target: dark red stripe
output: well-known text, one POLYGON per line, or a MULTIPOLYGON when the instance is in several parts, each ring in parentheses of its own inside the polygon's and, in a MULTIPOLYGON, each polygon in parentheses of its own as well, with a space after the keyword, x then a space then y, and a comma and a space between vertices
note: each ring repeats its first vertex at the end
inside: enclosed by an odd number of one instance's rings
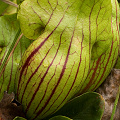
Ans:
MULTIPOLYGON (((83 48, 82 44, 84 39, 83 26, 82 28, 82 37, 81 48, 80 61, 82 58, 81 57, 83 48)), ((86 56, 85 59, 85 64, 83 76, 80 82, 78 87, 82 86, 81 87, 84 85, 81 85, 82 80, 84 80, 85 71, 86 67, 86 56)), ((75 92, 75 95, 80 94, 79 93, 80 91, 76 94, 75 92)), ((80 89, 81 91, 81 88, 79 88, 80 89)))
MULTIPOLYGON (((62 93, 66 85, 67 84, 71 74, 75 63, 75 61, 72 67, 71 71, 65 83, 61 92, 58 96, 54 101, 50 107, 48 109, 43 115, 47 113, 50 109, 60 96, 62 93)), ((51 113, 54 113, 58 108, 57 106, 57 109, 53 112, 51 113)), ((60 106, 62 103, 59 105, 60 106)))
MULTIPOLYGON (((47 25, 50 21, 54 12, 57 7, 58 3, 58 0, 57 3, 54 9, 53 9, 49 19, 45 26, 47 26, 47 25)), ((52 9, 52 7, 50 3, 48 0, 48 2, 50 5, 52 9)))
POLYGON ((18 98, 18 93, 19 89, 22 76, 23 73, 25 69, 28 65, 31 59, 38 51, 44 44, 53 33, 55 31, 62 21, 64 17, 65 16, 63 16, 58 24, 54 29, 44 40, 45 41, 42 41, 40 45, 36 48, 32 51, 34 52, 31 52, 31 53, 26 60, 24 64, 20 73, 18 84, 17 91, 17 96, 18 98))
POLYGON ((58 51, 58 49, 51 63, 48 67, 45 73, 41 79, 41 80, 39 84, 32 97, 27 107, 26 112, 27 112, 30 106, 36 95, 42 83, 48 72, 54 61, 57 55, 58 51))
MULTIPOLYGON (((29 103, 28 104, 27 109, 26 107, 26 112, 27 112, 31 104, 35 97, 35 96, 37 93, 39 89, 39 88, 43 81, 48 72, 49 69, 53 63, 55 58, 56 58, 58 51, 57 49, 57 51, 51 63, 47 69, 45 73, 41 79, 40 83, 39 84, 32 97, 29 103)), ((62 18, 54 30, 56 29, 61 22, 64 16, 62 18)), ((60 47, 59 45, 58 49, 59 47, 60 47)), ((61 45, 61 42, 60 43, 61 45)))
MULTIPOLYGON (((82 80, 84 80, 86 80, 84 79, 88 77, 88 74, 87 77, 84 78, 85 72, 86 67, 85 68, 84 66, 84 71, 83 76, 78 86, 79 89, 78 93, 75 94, 75 96, 81 95, 80 94, 80 92, 85 82, 85 81, 82 83, 81 84, 82 80)), ((86 66, 86 56, 85 58, 85 66, 86 66)))
MULTIPOLYGON (((57 68, 57 64, 55 70, 55 71, 53 75, 49 81, 46 88, 45 92, 42 98, 36 108, 34 112, 35 113, 41 103, 44 98, 46 94, 47 89, 50 82, 54 76, 57 68)), ((61 34, 60 36, 60 40, 59 45, 57 49, 57 51, 54 57, 56 57, 58 53, 59 47, 60 49, 62 35, 65 29, 64 29, 61 34)), ((54 60, 54 59, 53 58, 53 60, 54 60)))
POLYGON ((31 59, 38 51, 44 44, 50 36, 48 36, 38 47, 33 50, 33 52, 31 52, 31 53, 26 60, 24 64, 20 73, 20 75, 18 83, 17 92, 17 96, 20 95, 18 94, 21 80, 23 72, 24 72, 25 68, 29 66, 29 63, 31 59))
POLYGON ((43 81, 47 74, 55 59, 57 55, 58 51, 58 49, 52 61, 48 67, 45 73, 41 79, 40 83, 39 84, 32 97, 27 107, 26 111, 26 113, 29 108, 37 93, 40 87, 43 82, 43 81))
MULTIPOLYGON (((72 84, 67 94, 60 104, 53 112, 54 113, 57 109, 58 111, 58 109, 66 99, 70 93, 76 81, 77 76, 79 72, 79 70, 81 63, 81 59, 82 49, 81 51, 80 58, 80 62, 79 62, 76 74, 72 84)), ((44 114, 49 111, 52 106, 50 106, 49 110, 47 110, 44 114)), ((63 91, 62 89, 62 91, 59 96, 60 96, 63 91)), ((82 43, 81 42, 81 44, 82 44, 82 43)), ((64 89, 64 88, 63 87, 63 89, 64 89)), ((57 99, 58 99, 58 98, 57 97, 57 99)), ((55 99, 55 101, 56 101, 56 100, 55 99)), ((55 102, 54 101, 54 103, 55 103, 55 102)))
MULTIPOLYGON (((92 90, 96 89, 96 88, 100 82, 102 78, 103 77, 108 64, 113 50, 114 39, 113 41, 114 38, 113 36, 111 48, 107 62, 104 70, 102 75, 100 79, 96 85, 92 90)), ((118 26, 117 21, 117 5, 116 0, 115 0, 116 10, 116 25, 118 33, 119 34, 118 26)), ((112 16, 111 18, 111 22, 112 34, 114 31, 113 32, 112 20, 112 16)), ((116 34, 116 39, 117 41, 117 36, 120 37, 117 35, 116 34)), ((112 64, 111 66, 113 65, 113 61, 112 64)), ((112 35, 114 36, 114 34, 112 35)), ((115 54, 114 53, 114 55, 115 55, 115 54)), ((113 57, 114 57, 114 56, 113 55, 113 57)), ((112 68, 113 67, 111 67, 111 68, 112 68)))
MULTIPOLYGON (((26 84, 24 89, 23 93, 20 92, 21 95, 22 93, 21 101, 20 101, 22 104, 23 97, 27 88, 28 85, 33 76, 35 75, 39 68, 42 64, 45 59, 53 46, 53 44, 48 51, 45 56, 40 63, 33 73, 32 73, 27 82, 28 83, 24 83, 26 84)), ((21 88, 22 88, 22 87, 21 86, 21 88)), ((21 89, 20 90, 21 92, 21 89)))
POLYGON ((95 86, 92 90, 94 90, 100 82, 104 75, 108 64, 110 59, 113 47, 113 40, 112 43, 111 48, 108 59, 107 58, 107 62, 104 68, 104 70, 99 80, 95 86))
MULTIPOLYGON (((37 12, 34 10, 32 6, 31 7, 31 8, 36 15, 37 13, 37 15, 42 23, 44 24, 44 23, 41 18, 41 16, 39 16, 37 12)), ((35 24, 37 24, 36 22, 35 24)))
POLYGON ((94 71, 92 75, 90 80, 89 81, 89 82, 86 87, 82 90, 82 94, 84 92, 92 85, 94 77, 96 76, 96 72, 98 68, 99 64, 101 61, 101 56, 100 56, 97 61, 96 64, 96 68, 95 66, 94 71))
POLYGON ((46 89, 42 98, 38 104, 34 112, 33 111, 33 115, 37 110, 38 108, 45 96, 50 82, 53 78, 54 77, 56 72, 57 66, 56 67, 54 73, 50 79, 47 85, 46 89))
POLYGON ((34 119, 38 117, 38 116, 45 108, 48 104, 50 100, 54 94, 56 90, 56 89, 58 86, 64 74, 68 60, 68 57, 70 53, 70 50, 73 38, 74 32, 73 33, 70 43, 68 51, 64 64, 59 78, 57 84, 54 88, 51 94, 50 95, 50 96, 43 107, 39 110, 34 118, 34 119))
MULTIPOLYGON (((92 90, 96 89, 101 80, 104 75, 108 64, 113 50, 113 46, 114 42, 112 39, 112 43, 111 48, 107 62, 102 75, 100 79, 97 83, 96 85, 92 90)), ((113 26, 111 24, 112 30, 113 33, 113 26)), ((117 36, 116 34, 116 38, 117 40, 117 36)), ((113 65, 113 61, 112 64, 111 66, 113 65)), ((118 49, 117 53, 119 51, 118 49)), ((112 57, 114 57, 113 55, 112 57)), ((117 13, 116 12, 116 14, 117 14, 117 13)), ((113 37, 113 39, 114 39, 114 38, 113 37)), ((114 55, 115 55, 115 54, 114 53, 114 55)), ((112 68, 113 67, 111 67, 111 68, 112 68)))
MULTIPOLYGON (((82 94, 83 93, 93 84, 93 80, 96 75, 96 72, 98 68, 98 66, 100 63, 102 55, 101 55, 96 62, 96 67, 95 65, 94 71, 90 80, 89 81, 89 82, 86 87, 82 90, 82 94)), ((98 23, 97 22, 98 16, 100 12, 100 11, 99 9, 98 14, 96 20, 96 25, 98 29, 98 23)), ((91 68, 89 73, 88 74, 87 78, 88 78, 90 73, 93 68, 91 68)), ((97 30, 96 32, 96 38, 97 36, 97 30)), ((101 9, 101 8, 100 7, 100 9, 101 9)), ((90 21, 90 20, 89 19, 89 21, 90 21)), ((103 29, 103 31, 104 31, 104 30, 103 29)))

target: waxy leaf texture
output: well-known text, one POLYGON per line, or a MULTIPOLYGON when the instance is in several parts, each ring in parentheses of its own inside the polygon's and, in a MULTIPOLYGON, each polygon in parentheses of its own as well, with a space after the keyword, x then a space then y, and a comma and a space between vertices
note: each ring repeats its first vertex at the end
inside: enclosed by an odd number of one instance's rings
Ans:
POLYGON ((83 93, 87 91, 93 91, 100 86, 100 85, 105 79, 109 74, 116 62, 118 56, 119 46, 119 7, 117 1, 118 0, 111 0, 112 5, 112 9, 111 24, 111 30, 112 28, 111 33, 113 34, 112 41, 111 45, 110 45, 108 50, 102 55, 97 59, 93 60, 92 59, 90 65, 90 69, 89 71, 86 79, 80 91, 80 93, 83 93))
POLYGON ((117 58, 118 54, 119 39, 118 32, 118 9, 116 0, 80 0, 25 0, 21 5, 18 14, 18 19, 20 22, 21 29, 24 35, 30 39, 37 39, 29 47, 25 52, 20 63, 18 70, 16 82, 16 93, 19 101, 23 104, 25 113, 29 119, 42 119, 47 116, 54 113, 64 105, 68 100, 74 96, 82 93, 88 91, 94 90, 101 84, 112 68, 117 58))

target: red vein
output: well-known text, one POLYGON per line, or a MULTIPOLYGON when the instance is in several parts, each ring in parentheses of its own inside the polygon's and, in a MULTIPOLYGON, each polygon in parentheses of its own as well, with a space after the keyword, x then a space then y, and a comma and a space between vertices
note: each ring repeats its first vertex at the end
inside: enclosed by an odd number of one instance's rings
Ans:
POLYGON ((46 102, 44 106, 39 110, 34 118, 34 119, 38 117, 38 116, 46 107, 50 101, 56 90, 64 74, 68 60, 69 54, 70 54, 70 50, 73 38, 74 32, 73 33, 70 43, 68 50, 68 51, 64 64, 59 78, 57 83, 49 97, 46 102))
POLYGON ((31 53, 26 60, 22 67, 22 70, 21 70, 19 79, 18 84, 17 91, 17 95, 18 97, 18 93, 21 80, 22 76, 23 73, 25 69, 28 65, 31 59, 38 51, 44 44, 53 33, 55 31, 62 21, 64 16, 63 16, 56 27, 54 29, 44 40, 45 41, 42 41, 40 45, 31 52, 31 53))
POLYGON ((95 69, 94 67, 94 71, 92 75, 90 80, 89 81, 89 82, 86 87, 81 91, 84 92, 92 85, 93 80, 96 75, 96 72, 98 68, 99 64, 101 60, 101 56, 100 56, 97 61, 96 64, 95 69))
POLYGON ((23 33, 22 33, 17 40, 11 52, 8 57, 4 66, 0 74, 0 78, 1 76, 4 71, 9 60, 14 51, 16 47, 23 35, 23 33))
MULTIPOLYGON (((22 104, 23 97, 27 88, 28 85, 33 76, 34 76, 40 67, 47 56, 53 46, 53 44, 48 51, 45 56, 40 63, 33 73, 32 73, 27 82, 25 86, 24 90, 22 94, 21 101, 20 101, 22 104)), ((21 90, 20 89, 20 91, 21 91, 21 90)))
MULTIPOLYGON (((55 70, 55 71, 53 75, 49 81, 46 88, 45 92, 42 98, 36 108, 34 112, 37 110, 40 104, 44 98, 46 94, 47 89, 50 82, 55 75, 56 70, 57 68, 57 64, 55 70)), ((62 35, 65 29, 64 29, 61 34, 60 36, 60 40, 59 45, 58 47, 55 55, 52 62, 52 64, 54 60, 58 53, 59 47, 60 49, 62 35)))

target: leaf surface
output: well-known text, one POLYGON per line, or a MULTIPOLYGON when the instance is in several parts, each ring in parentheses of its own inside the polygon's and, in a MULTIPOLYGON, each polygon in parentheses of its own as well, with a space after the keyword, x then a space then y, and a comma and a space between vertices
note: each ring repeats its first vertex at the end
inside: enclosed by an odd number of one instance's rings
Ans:
POLYGON ((102 117, 104 110, 104 100, 100 94, 93 92, 87 92, 89 93, 82 94, 82 95, 77 97, 73 99, 67 103, 59 110, 53 115, 51 116, 55 116, 60 115, 66 116, 74 120, 100 120, 102 117))
POLYGON ((112 39, 111 40, 112 34, 110 33, 111 29, 111 23, 110 25, 111 19, 111 11, 112 13, 111 4, 111 0, 105 0, 107 1, 99 0, 93 0, 93 3, 88 0, 81 0, 83 1, 75 0, 77 1, 72 0, 68 2, 69 1, 59 1, 55 0, 51 1, 46 1, 48 0, 42 1, 27 0, 23 2, 24 3, 20 6, 20 10, 18 13, 18 18, 20 21, 21 29, 25 36, 31 39, 37 39, 39 36, 47 31, 50 31, 57 26, 57 25, 61 18, 61 24, 55 31, 59 32, 66 28, 68 29, 67 32, 67 36, 69 36, 69 34, 73 34, 71 32, 72 29, 79 37, 82 31, 84 35, 84 41, 89 42, 90 50, 89 54, 91 54, 91 59, 95 59, 99 57, 101 55, 106 52, 106 51, 109 47, 111 43, 112 39))
POLYGON ((22 117, 16 117, 12 120, 28 120, 22 117))
MULTIPOLYGON (((109 39, 112 39, 112 43, 111 44, 106 52, 96 59, 92 59, 90 65, 90 69, 88 73, 88 75, 80 91, 81 94, 81 92, 83 93, 87 91, 93 91, 98 88, 101 84, 106 78, 109 74, 114 66, 118 57, 119 49, 119 44, 120 46, 119 39, 119 6, 117 0, 111 0, 112 9, 111 24, 111 29, 110 33, 112 33, 112 37, 109 39)), ((117 67, 119 65, 118 63, 117 67)), ((118 62, 119 64, 119 61, 118 62)))
POLYGON ((0 16, 9 5, 5 3, 0 0, 0 16))
MULTIPOLYGON (((9 7, 11 6, 7 4, 1 0, 0 1, 0 15, 1 15, 5 12, 8 7, 9 7)), ((9 0, 12 1, 14 0, 9 0)), ((14 8, 13 7, 13 9, 14 9, 14 8)))
MULTIPOLYGON (((28 118, 33 119, 42 119, 48 115, 53 113, 59 109, 76 93, 84 86, 86 86, 85 82, 90 66, 90 62, 105 53, 108 48, 110 47, 112 39, 111 26, 111 15, 112 11, 111 0, 74 0, 37 0, 24 0, 20 6, 20 9, 18 13, 18 18, 20 22, 21 30, 25 36, 31 39, 37 39, 30 46, 26 51, 20 63, 18 74, 16 81, 16 93, 20 102, 24 105, 24 109, 28 118), (39 97, 39 102, 37 101, 39 97)), ((86 81, 89 82, 89 80, 86 81)))
MULTIPOLYGON (((4 67, 8 57, 10 55, 11 51, 14 46, 17 39, 20 34, 19 21, 18 23, 16 14, 11 14, 13 15, 7 15, 0 17, 0 75, 4 67)), ((14 81, 17 68, 18 65, 22 55, 26 49, 32 41, 31 41, 23 36, 17 46, 14 52, 10 58, 5 69, 5 70, 0 77, 0 97, 2 97, 2 95, 3 91, 7 91, 12 92, 14 91, 14 81)))
POLYGON ((49 119, 50 120, 73 120, 67 117, 63 116, 58 115, 60 116, 56 116, 49 119))

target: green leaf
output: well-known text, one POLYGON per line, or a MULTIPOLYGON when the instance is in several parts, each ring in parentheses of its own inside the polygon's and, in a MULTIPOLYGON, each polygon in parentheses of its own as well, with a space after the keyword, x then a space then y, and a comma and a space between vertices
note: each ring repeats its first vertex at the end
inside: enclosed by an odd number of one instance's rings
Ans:
POLYGON ((12 15, 7 15, 0 17, 0 49, 1 47, 0 60, 1 58, 0 64, 1 68, 0 66, 0 73, 1 71, 1 70, 3 67, 6 61, 4 60, 7 54, 7 58, 11 51, 12 50, 9 50, 9 48, 12 49, 15 41, 16 41, 17 37, 19 36, 20 32, 19 24, 16 18, 16 14, 12 15))
POLYGON ((113 109, 112 114, 110 120, 114 120, 114 117, 117 105, 119 100, 120 92, 120 84, 119 87, 116 97, 113 109))
POLYGON ((8 6, 4 12, 3 15, 7 15, 17 13, 18 4, 17 6, 16 1, 17 0, 13 0, 13 4, 12 2, 11 5, 8 6), (13 5, 14 5, 14 6, 13 7, 13 5))
POLYGON ((74 120, 100 120, 104 111, 104 100, 100 94, 93 92, 87 92, 89 93, 82 94, 82 95, 77 97, 73 99, 67 103, 58 111, 53 115, 51 116, 55 116, 60 115, 66 116, 73 119, 74 120))
MULTIPOLYGON (((85 84, 86 80, 85 79, 87 76, 90 66, 91 59, 95 59, 99 57, 106 52, 107 49, 110 48, 112 39, 111 26, 111 15, 112 11, 111 0, 63 0, 24 0, 20 6, 20 9, 18 13, 18 18, 20 22, 21 30, 25 36, 31 39, 36 39, 27 50, 23 56, 19 67, 18 76, 16 80, 16 93, 20 102, 24 105, 24 109, 26 112, 27 117, 32 119, 37 118, 42 119, 52 113, 53 113, 63 106, 70 99, 81 90, 82 91, 87 85, 85 84), (30 94, 28 93, 31 89, 30 94)), ((93 83, 89 79, 87 82, 93 83)), ((100 68, 104 69, 104 64, 103 66, 100 68)), ((97 71, 94 68, 93 71, 97 71)))
POLYGON ((9 5, 5 3, 0 0, 0 16, 9 5))
MULTIPOLYGON (((2 14, 6 9, 9 5, 0 0, 0 15, 2 15, 2 14)), ((12 1, 14 0, 9 0, 12 1)))
POLYGON ((117 1, 118 0, 111 0, 112 8, 111 25, 111 31, 108 33, 112 34, 111 33, 113 34, 111 38, 112 40, 112 41, 111 45, 110 45, 108 50, 98 58, 96 59, 92 59, 90 62, 90 68, 86 79, 80 91, 80 93, 83 93, 89 91, 94 91, 99 87, 109 74, 114 66, 118 57, 119 43, 119 7, 117 1))
POLYGON ((60 116, 55 116, 55 117, 48 119, 51 120, 73 120, 67 117, 63 116, 58 115, 60 116))
POLYGON ((16 14, 11 14, 13 15, 7 15, 0 17, 0 93, 0 99, 2 96, 3 91, 13 92, 14 90, 14 81, 17 68, 18 64, 19 66, 19 62, 21 59, 21 57, 24 52, 31 42, 32 41, 23 36, 15 49, 13 54, 11 56, 6 66, 6 68, 5 65, 8 58, 11 53, 12 50, 15 45, 18 38, 20 34, 20 30, 19 23, 17 20, 17 18, 16 14), (5 67, 5 70, 2 72, 2 71, 4 67, 5 67), (1 74, 2 73, 2 76, 1 74))
POLYGON ((28 120, 22 117, 16 117, 12 120, 28 120))
POLYGON ((63 20, 61 25, 60 26, 57 31, 58 33, 62 31, 64 28, 68 28, 67 35, 71 34, 71 28, 72 30, 75 26, 75 32, 76 30, 80 37, 80 34, 82 34, 82 27, 86 30, 83 30, 84 36, 89 36, 89 38, 86 37, 86 41, 91 43, 87 46, 91 46, 90 49, 91 59, 95 59, 102 55, 109 47, 111 43, 112 39, 111 40, 112 34, 110 33, 111 29, 111 11, 112 13, 111 5, 111 1, 109 0, 104 1, 102 0, 90 2, 89 0, 79 1, 80 0, 73 2, 72 0, 68 2, 66 1, 54 1, 48 2, 47 0, 43 1, 38 0, 40 1, 36 2, 35 0, 25 0, 20 7, 20 11, 18 13, 18 18, 20 22, 22 32, 23 32, 25 36, 31 39, 37 39, 44 32, 49 31, 57 26, 58 22, 62 17, 63 15, 63 20), (83 23, 83 19, 85 19, 84 21, 83 23), (85 27, 88 26, 88 28, 85 27))

